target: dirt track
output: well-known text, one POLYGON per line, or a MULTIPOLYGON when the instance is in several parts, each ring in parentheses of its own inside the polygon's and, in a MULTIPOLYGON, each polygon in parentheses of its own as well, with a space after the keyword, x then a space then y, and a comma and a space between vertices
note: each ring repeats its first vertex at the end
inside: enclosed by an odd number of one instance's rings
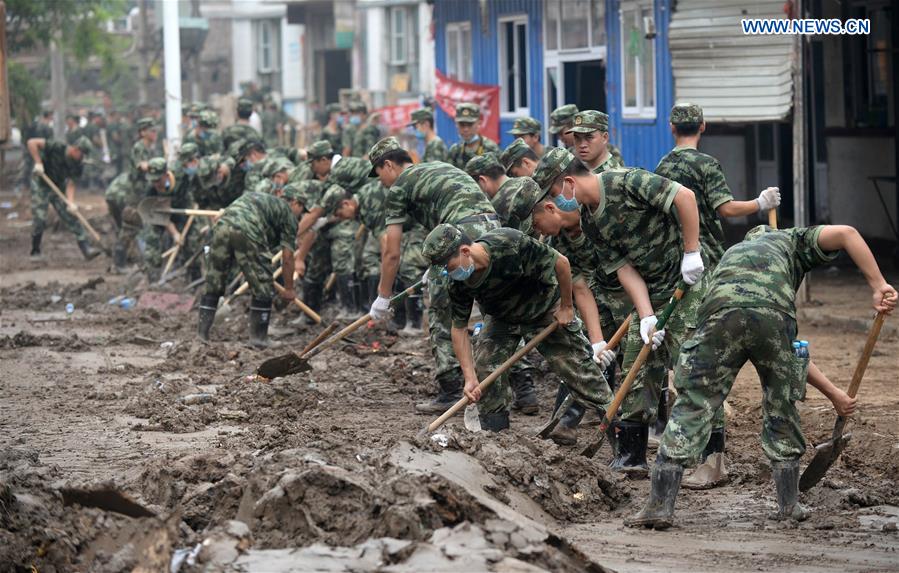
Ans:
MULTIPOLYGON (((528 570, 707 571, 736 570, 899 571, 899 417, 899 337, 888 329, 878 345, 861 390, 861 412, 852 423, 853 441, 823 484, 804 496, 815 516, 796 528, 765 519, 775 505, 768 467, 758 444, 760 390, 753 370, 743 370, 733 393, 728 447, 732 484, 711 492, 683 492, 678 500, 679 528, 663 533, 628 530, 620 521, 643 503, 648 482, 623 480, 606 470, 607 448, 590 462, 570 450, 530 438, 544 418, 513 417, 513 432, 498 436, 467 433, 457 419, 443 433, 447 445, 415 436, 429 418, 413 414, 412 405, 430 395, 431 363, 424 340, 399 338, 376 327, 314 360, 315 371, 263 384, 246 380, 257 364, 280 351, 255 352, 244 347, 243 313, 214 329, 211 348, 195 342, 193 313, 161 312, 141 304, 129 311, 106 303, 115 296, 146 294, 123 278, 106 275, 104 258, 85 264, 64 230, 44 237, 49 260, 34 264, 27 259, 27 204, 19 202, 19 219, 0 218, 3 275, 0 284, 0 356, 3 396, 0 406, 0 571, 33 564, 41 571, 122 570, 140 563, 149 570, 165 570, 172 549, 191 549, 204 539, 212 539, 199 556, 259 571, 353 566, 360 570, 528 570), (57 492, 62 483, 96 488, 99 482, 111 484, 162 517, 137 519, 93 508, 63 508, 57 492), (211 394, 206 403, 185 404, 185 395, 211 394), (68 301, 77 309, 70 318, 63 309, 68 301)), ((818 364, 838 385, 848 384, 865 332, 842 329, 869 318, 866 287, 858 274, 846 271, 814 275, 813 297, 822 303, 805 307, 800 330, 818 364)), ((834 416, 825 399, 811 388, 801 409, 808 442, 817 444, 828 435, 834 416)), ((291 309, 276 313, 274 335, 298 349, 316 333, 288 325, 298 315, 291 309)), ((541 386, 542 415, 549 410, 555 388, 550 377, 541 386)), ((87 215, 102 223, 99 197, 92 197, 87 215)), ((586 425, 579 434, 584 443, 592 429, 586 425)))

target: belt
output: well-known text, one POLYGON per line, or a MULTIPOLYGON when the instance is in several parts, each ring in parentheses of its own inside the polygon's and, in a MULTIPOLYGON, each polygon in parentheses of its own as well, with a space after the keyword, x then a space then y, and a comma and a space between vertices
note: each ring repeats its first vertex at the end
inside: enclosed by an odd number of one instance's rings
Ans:
POLYGON ((482 214, 472 215, 463 218, 454 224, 458 225, 478 222, 499 221, 498 215, 494 213, 484 213, 482 214))

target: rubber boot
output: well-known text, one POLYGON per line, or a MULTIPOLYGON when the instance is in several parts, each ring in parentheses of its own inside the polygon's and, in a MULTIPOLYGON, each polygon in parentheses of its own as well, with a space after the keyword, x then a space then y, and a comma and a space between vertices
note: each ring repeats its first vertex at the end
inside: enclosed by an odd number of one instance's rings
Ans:
POLYGON ((622 472, 632 477, 645 477, 648 471, 648 466, 646 460, 646 455, 648 436, 648 425, 638 422, 622 420, 617 422, 618 431, 617 436, 617 453, 610 466, 613 470, 622 472))
POLYGON ((709 440, 703 452, 702 461, 694 470, 684 477, 682 485, 685 489, 698 490, 710 489, 728 482, 729 478, 725 465, 725 428, 713 429, 710 435, 709 440))
MULTIPOLYGON (((393 315, 390 321, 391 328, 398 331, 405 328, 406 320, 406 309, 405 304, 397 304, 392 305, 393 311, 393 315)), ((407 287, 404 283, 398 280, 395 289, 397 293, 402 292, 407 287)))
POLYGON ((347 320, 357 318, 356 311, 357 304, 353 275, 338 275, 336 278, 336 286, 339 305, 340 309, 336 317, 339 320, 347 320))
POLYGON ((799 494, 798 486, 799 480, 799 459, 780 462, 772 462, 772 473, 776 488, 778 506, 779 510, 774 519, 781 520, 792 519, 798 521, 805 521, 809 516, 808 509, 798 502, 799 494))
POLYGON ((205 294, 200 298, 199 309, 198 334, 199 338, 205 342, 209 342, 209 333, 214 321, 220 295, 209 295, 205 294))
POLYGON ((113 248, 113 272, 117 274, 122 274, 126 271, 127 261, 127 252, 124 246, 117 242, 113 248))
POLYGON ((532 416, 538 414, 539 408, 531 369, 509 372, 510 380, 510 384, 514 393, 515 398, 512 409, 520 412, 525 415, 532 416))
POLYGON ((421 295, 412 295, 406 297, 404 304, 406 315, 405 326, 400 332, 401 335, 413 337, 422 335, 422 316, 423 312, 422 305, 422 299, 421 295))
POLYGON ((657 529, 666 529, 672 526, 676 498, 683 473, 683 467, 678 464, 669 462, 664 459, 653 464, 651 475, 651 485, 650 496, 642 510, 634 516, 624 520, 624 524, 629 527, 647 527, 657 529))
POLYGON ((30 259, 33 261, 38 261, 43 259, 43 256, 41 252, 42 232, 32 234, 32 245, 30 255, 30 259))
MULTIPOLYGON (((305 281, 303 283, 303 298, 305 303, 313 310, 317 313, 321 314, 322 301, 323 295, 323 285, 319 283, 313 283, 305 281)), ((304 313, 302 319, 305 324, 311 325, 315 324, 314 320, 304 313)))
POLYGON ((251 299, 249 319, 250 333, 250 343, 253 347, 260 348, 266 348, 270 346, 268 339, 268 330, 272 303, 271 299, 259 299, 255 297, 251 299))
POLYGON ((85 260, 91 260, 97 257, 100 253, 100 251, 92 248, 90 244, 87 240, 81 240, 77 242, 79 249, 80 250, 85 260))
POLYGON ((550 439, 557 444, 563 446, 572 446, 577 444, 577 429, 585 412, 585 408, 576 402, 573 402, 567 409, 557 425, 549 435, 550 439))
POLYGON ((668 401, 669 393, 667 385, 660 393, 656 421, 651 429, 649 441, 657 445, 661 439, 668 421, 668 401))
POLYGON ((431 414, 435 413, 442 414, 462 397, 463 380, 461 370, 453 370, 453 371, 445 373, 437 378, 439 390, 437 396, 431 401, 417 404, 415 407, 418 412, 431 414))
POLYGON ((492 432, 499 432, 503 430, 509 429, 509 412, 507 411, 484 414, 479 414, 479 419, 481 427, 484 430, 492 432))

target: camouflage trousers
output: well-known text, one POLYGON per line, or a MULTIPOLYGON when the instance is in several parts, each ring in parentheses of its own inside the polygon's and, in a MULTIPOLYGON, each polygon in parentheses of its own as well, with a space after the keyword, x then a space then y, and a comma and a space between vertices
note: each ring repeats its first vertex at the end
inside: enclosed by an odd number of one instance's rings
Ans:
MULTIPOLYGON (((605 340, 609 341, 621 325, 627 318, 633 309, 633 305, 625 292, 612 292, 601 290, 596 287, 591 287, 598 307, 602 332, 605 340)), ((624 335, 616 349, 618 357, 623 357, 627 347, 628 336, 624 335)))
MULTIPOLYGON (((579 320, 570 327, 559 327, 536 347, 554 372, 565 382, 575 401, 587 408, 605 411, 612 399, 612 393, 599 365, 593 361, 590 343, 582 331, 582 325, 579 320)), ((551 312, 540 320, 526 324, 512 324, 492 316, 485 316, 484 324, 474 349, 474 356, 478 378, 482 380, 495 370, 518 349, 523 338, 527 342, 555 320, 551 312)), ((477 405, 481 414, 508 411, 513 400, 513 391, 505 376, 496 380, 483 394, 477 405)))
POLYGON ((417 226, 407 232, 404 232, 402 242, 402 250, 398 274, 398 278, 403 284, 408 285, 414 284, 420 280, 425 271, 429 266, 427 259, 422 255, 422 244, 428 233, 422 226, 417 226))
POLYGON ((123 223, 123 214, 125 206, 129 184, 128 179, 128 175, 123 173, 116 177, 107 188, 104 194, 104 197, 108 207, 109 213, 115 224, 117 230, 121 228, 123 223))
POLYGON ((77 218, 70 214, 64 202, 48 187, 42 182, 31 179, 31 196, 32 234, 39 235, 43 233, 46 227, 46 222, 50 204, 54 207, 60 219, 69 231, 75 235, 78 241, 87 241, 86 232, 77 218))
POLYGON ((358 223, 354 221, 342 221, 324 229, 317 236, 306 261, 306 273, 304 277, 304 282, 323 286, 332 271, 337 275, 352 275, 355 269, 354 260, 354 241, 358 223))
MULTIPOLYGON (((681 345, 687 338, 695 327, 698 308, 706 289, 707 277, 703 276, 702 280, 688 290, 671 315, 665 327, 665 337, 660 347, 651 353, 637 375, 629 392, 622 403, 620 415, 620 419, 647 424, 654 424, 658 411, 659 399, 663 386, 667 385, 668 370, 673 368, 677 360, 681 345)), ((627 335, 629 341, 623 357, 622 380, 627 376, 643 345, 640 333, 640 318, 634 310, 627 335)), ((657 318, 669 301, 652 301, 657 318)))
POLYGON ((205 284, 205 294, 223 296, 232 270, 235 264, 243 274, 254 298, 262 300, 272 300, 274 294, 271 261, 264 248, 247 239, 241 230, 227 223, 220 221, 213 228, 210 250, 207 257, 205 284))
POLYGON ((762 406, 763 424, 761 440, 764 453, 772 461, 794 460, 804 453, 806 446, 795 401, 804 399, 809 359, 795 356, 791 345, 798 331, 794 319, 774 309, 758 308, 726 308, 708 317, 683 345, 675 373, 675 384, 678 394, 660 445, 659 452, 678 464, 692 465, 697 462, 708 441, 713 425, 713 417, 728 395, 741 368, 748 360, 753 364, 759 376, 763 394, 762 406))
POLYGON ((168 239, 168 234, 165 227, 153 225, 145 225, 139 233, 138 240, 142 247, 142 263, 143 271, 153 280, 158 279, 162 269, 162 254, 168 239))
POLYGON ((370 231, 366 229, 361 250, 357 244, 356 273, 359 278, 375 277, 380 275, 380 240, 370 231))

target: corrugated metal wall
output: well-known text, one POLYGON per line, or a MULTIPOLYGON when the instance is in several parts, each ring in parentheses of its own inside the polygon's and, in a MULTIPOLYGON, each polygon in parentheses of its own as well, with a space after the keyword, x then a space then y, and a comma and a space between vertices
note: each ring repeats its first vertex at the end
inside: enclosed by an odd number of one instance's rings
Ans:
MULTIPOLYGON (((529 103, 531 117, 543 118, 543 34, 542 25, 543 8, 541 0, 492 0, 487 3, 488 16, 486 29, 482 29, 480 3, 476 0, 436 0, 434 6, 435 47, 436 67, 442 71, 446 71, 446 24, 456 22, 471 22, 473 83, 499 85, 499 52, 497 28, 497 19, 502 16, 528 15, 529 103)), ((449 116, 437 109, 437 132, 449 145, 459 140, 454 124, 449 116)), ((510 144, 514 137, 505 132, 512 128, 513 119, 500 119, 501 147, 510 144)))
POLYGON ((611 140, 620 147, 627 165, 653 170, 658 162, 673 146, 673 139, 668 128, 668 114, 673 103, 673 85, 670 53, 668 47, 668 31, 670 20, 670 0, 654 0, 654 12, 657 35, 655 39, 656 89, 656 119, 626 119, 622 117, 621 66, 622 57, 620 15, 620 0, 607 0, 607 34, 608 40, 607 93, 611 126, 611 140))

